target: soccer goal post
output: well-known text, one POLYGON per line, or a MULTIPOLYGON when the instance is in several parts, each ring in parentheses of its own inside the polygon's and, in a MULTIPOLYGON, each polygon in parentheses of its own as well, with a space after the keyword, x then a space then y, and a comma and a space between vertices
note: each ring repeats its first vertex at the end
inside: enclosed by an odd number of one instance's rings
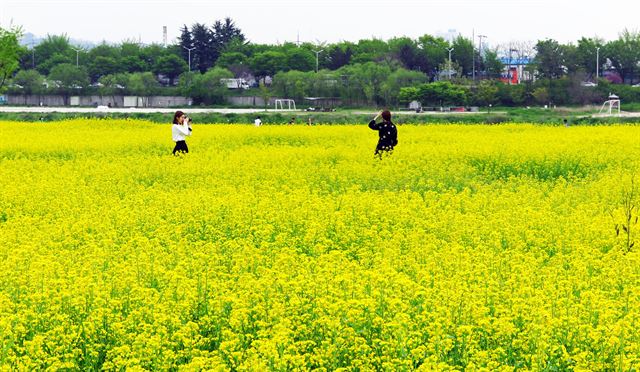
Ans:
POLYGON ((275 102, 275 109, 276 111, 281 110, 285 110, 285 103, 287 107, 286 110, 296 110, 296 105, 294 100, 292 99, 276 99, 275 102))

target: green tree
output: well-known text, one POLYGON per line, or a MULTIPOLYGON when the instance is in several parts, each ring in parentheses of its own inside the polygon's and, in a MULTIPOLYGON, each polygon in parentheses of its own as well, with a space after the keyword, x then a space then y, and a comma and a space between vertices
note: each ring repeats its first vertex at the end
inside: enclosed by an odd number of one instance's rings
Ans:
POLYGON ((64 63, 53 67, 47 79, 55 85, 54 90, 63 95, 65 100, 65 104, 69 104, 68 100, 70 95, 78 95, 82 90, 85 87, 89 84, 89 77, 85 67, 78 67, 74 64, 64 63))
POLYGON ((426 65, 426 58, 423 53, 419 50, 417 43, 412 39, 407 37, 392 38, 388 42, 389 48, 394 57, 401 63, 403 67, 409 70, 422 70, 426 65))
POLYGON ((391 73, 381 87, 381 94, 387 104, 395 105, 399 103, 399 95, 402 87, 415 86, 427 82, 427 77, 424 73, 417 71, 412 71, 401 68, 391 73))
POLYGON ((462 36, 458 36, 454 41, 452 45, 453 50, 452 53, 452 60, 456 61, 460 67, 462 76, 468 76, 472 74, 474 54, 474 50, 473 43, 468 39, 462 36))
POLYGON ((490 80, 483 80, 478 84, 477 91, 475 97, 476 102, 480 105, 485 106, 492 105, 496 103, 498 99, 498 88, 495 82, 490 80))
MULTIPOLYGON (((596 64, 600 62, 605 62, 606 58, 600 58, 600 61, 597 61, 598 48, 602 49, 601 52, 604 52, 603 45, 604 45, 603 41, 597 38, 583 38, 578 41, 577 46, 576 55, 577 61, 587 74, 595 75, 597 69, 596 64)), ((601 65, 598 70, 602 70, 601 65)))
POLYGON ((380 104, 384 102, 384 98, 382 95, 382 85, 386 82, 388 77, 392 72, 391 68, 387 65, 373 62, 369 62, 364 64, 356 64, 346 66, 338 70, 338 74, 345 77, 347 82, 342 94, 350 100, 354 100, 359 101, 363 100, 370 104, 380 104))
POLYGON ((538 88, 533 89, 532 96, 536 103, 541 104, 548 104, 549 102, 549 96, 548 89, 545 87, 538 87, 538 88))
POLYGON ((369 62, 378 61, 380 60, 389 53, 389 48, 388 44, 384 41, 379 39, 364 39, 359 41, 355 48, 354 54, 352 58, 352 63, 357 64, 364 64, 369 62))
POLYGON ((403 87, 402 89, 401 87, 398 95, 398 99, 400 103, 407 104, 413 101, 421 100, 420 99, 420 91, 418 87, 403 87))
POLYGON ((34 52, 37 60, 42 62, 37 63, 37 70, 43 74, 48 75, 52 67, 58 64, 75 62, 75 53, 71 48, 68 37, 65 35, 47 35, 47 38, 33 48, 36 50, 34 52), (55 61, 48 61, 55 58, 55 61))
POLYGON ((620 35, 618 39, 610 42, 606 44, 604 53, 606 57, 610 59, 615 69, 621 76, 624 81, 633 79, 638 69, 638 64, 640 61, 640 33, 627 30, 624 30, 620 35))
POLYGON ((0 92, 4 92, 6 82, 7 82, 19 65, 19 56, 20 52, 19 39, 22 33, 20 28, 4 29, 0 27, 0 92))
POLYGON ((44 81, 44 76, 40 74, 37 70, 33 69, 27 70, 21 70, 17 73, 13 79, 13 83, 22 86, 20 90, 21 93, 27 95, 37 94, 41 94, 44 89, 43 85, 44 81))
POLYGON ((488 78, 493 78, 499 77, 504 68, 504 66, 498 56, 497 51, 493 50, 487 50, 484 52, 483 65, 484 70, 488 78))
POLYGON ((272 87, 274 93, 278 96, 299 100, 308 95, 313 78, 313 73, 297 71, 280 72, 274 76, 272 87))
POLYGON ((98 82, 102 85, 99 89, 99 94, 105 96, 113 96, 119 94, 123 94, 129 83, 130 76, 126 73, 115 74, 105 75, 100 78, 98 82))
POLYGON ((194 50, 191 51, 191 57, 192 69, 198 69, 201 73, 205 73, 209 68, 213 66, 214 56, 216 52, 216 47, 214 44, 212 32, 203 24, 197 23, 192 26, 191 36, 192 36, 194 50))
POLYGON ((72 63, 72 61, 75 66, 75 56, 73 59, 69 56, 64 54, 59 54, 57 53, 52 56, 41 63, 37 64, 37 70, 43 74, 48 75, 53 67, 60 64, 68 63, 72 63))
POLYGON ((422 70, 432 77, 435 76, 439 66, 447 60, 448 56, 447 50, 450 46, 447 41, 440 37, 435 37, 427 34, 422 36, 418 40, 418 45, 424 56, 425 60, 425 64, 422 70))
POLYGON ((128 73, 148 71, 149 65, 142 59, 138 56, 131 55, 123 57, 119 62, 120 66, 118 70, 124 72, 130 72, 128 73))
POLYGON ((154 72, 157 74, 162 74, 166 76, 170 81, 170 85, 174 85, 174 79, 184 72, 188 70, 187 63, 178 56, 172 54, 165 56, 159 58, 154 67, 154 72))
POLYGON ((343 66, 348 65, 351 61, 353 54, 354 48, 354 44, 350 42, 344 42, 344 41, 337 44, 330 45, 327 49, 325 55, 327 55, 327 67, 332 70, 336 70, 343 66))
POLYGON ((296 48, 287 52, 286 69, 290 70, 305 71, 310 71, 315 70, 315 57, 313 53, 308 50, 300 48, 296 48))
POLYGON ((461 86, 455 85, 447 81, 437 82, 428 84, 424 84, 417 87, 419 91, 419 99, 422 104, 426 106, 462 105, 466 104, 469 93, 467 89, 461 86))
POLYGON ((564 50, 560 44, 556 41, 551 39, 539 41, 538 42, 535 47, 537 53, 535 58, 535 62, 539 75, 543 78, 555 79, 565 75, 565 61, 564 50))
POLYGON ((248 59, 246 55, 242 53, 238 52, 223 52, 220 56, 215 64, 219 67, 227 68, 234 65, 247 64, 248 59))
POLYGON ((121 64, 119 64, 115 57, 100 55, 94 57, 88 67, 89 74, 92 81, 97 81, 102 76, 116 73, 121 72, 121 64))
POLYGON ((269 76, 274 76, 276 72, 283 71, 286 65, 286 56, 284 53, 275 51, 265 51, 267 52, 262 52, 255 55, 250 59, 249 63, 255 75, 262 78, 269 76))
POLYGON ((134 95, 139 96, 149 96, 157 94, 160 86, 153 73, 149 72, 144 72, 140 73, 136 73, 130 74, 127 86, 127 91, 134 95))
POLYGON ((220 80, 224 79, 233 78, 233 74, 228 70, 218 67, 208 70, 204 75, 198 72, 184 73, 180 76, 180 80, 179 87, 184 96, 192 97, 195 104, 219 104, 224 102, 229 93, 229 91, 225 83, 220 80))

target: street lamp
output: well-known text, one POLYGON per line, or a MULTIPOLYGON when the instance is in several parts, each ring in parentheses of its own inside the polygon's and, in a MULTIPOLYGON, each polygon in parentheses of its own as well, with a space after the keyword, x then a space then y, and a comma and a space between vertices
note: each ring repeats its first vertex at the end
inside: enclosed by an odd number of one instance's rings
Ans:
POLYGON ((76 67, 79 67, 79 52, 84 52, 84 50, 80 48, 76 49, 77 48, 70 48, 75 51, 76 51, 76 67))
MULTIPOLYGON (((482 40, 483 38, 487 38, 487 36, 483 35, 479 35, 477 36, 479 39, 479 61, 482 61, 482 40)), ((475 67, 474 69, 474 80, 475 78, 475 67)))
MULTIPOLYGON (((319 68, 319 54, 325 50, 323 49, 319 49, 317 50, 312 50, 316 55, 316 73, 318 72, 319 68)), ((317 47, 319 48, 323 48, 326 42, 327 41, 320 42, 320 41, 316 39, 317 47)))
POLYGON ((596 60, 596 84, 598 83, 599 75, 599 53, 600 47, 596 47, 596 53, 597 51, 596 60))
POLYGON ((189 72, 191 72, 191 50, 197 49, 195 47, 189 48, 188 48, 185 46, 182 47, 187 50, 188 50, 188 60, 189 72))
POLYGON ((325 50, 323 49, 319 49, 321 50, 312 50, 316 55, 316 73, 318 72, 319 66, 319 54, 325 50))
POLYGON ((452 64, 451 59, 451 54, 454 49, 455 48, 448 48, 449 58, 449 64, 448 68, 449 80, 451 80, 451 68, 452 64))

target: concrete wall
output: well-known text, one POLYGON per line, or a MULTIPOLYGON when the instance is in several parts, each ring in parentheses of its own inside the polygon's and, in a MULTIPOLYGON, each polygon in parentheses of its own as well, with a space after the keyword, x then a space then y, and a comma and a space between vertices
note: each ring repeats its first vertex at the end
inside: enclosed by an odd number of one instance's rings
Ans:
MULTIPOLYGON (((60 95, 7 95, 7 105, 14 105, 45 106, 96 106, 100 105, 116 107, 125 107, 125 96, 120 95, 110 96, 74 96, 66 98, 60 95)), ((155 96, 145 97, 127 96, 129 101, 137 103, 137 107, 157 107, 188 106, 192 100, 188 97, 174 96, 155 96)), ((135 106, 126 106, 130 108, 135 106)))
MULTIPOLYGON (((254 96, 227 96, 227 102, 232 105, 237 106, 247 106, 264 107, 266 103, 262 97, 254 96)), ((273 107, 277 98, 269 98, 269 106, 273 107)), ((295 103, 298 105, 298 102, 295 103)))

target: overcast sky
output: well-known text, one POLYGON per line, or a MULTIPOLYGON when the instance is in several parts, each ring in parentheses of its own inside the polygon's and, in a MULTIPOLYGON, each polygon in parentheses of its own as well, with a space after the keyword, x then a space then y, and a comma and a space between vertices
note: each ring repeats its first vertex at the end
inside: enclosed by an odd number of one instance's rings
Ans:
POLYGON ((637 30, 640 25, 640 0, 622 0, 615 2, 588 0, 394 0, 275 0, 267 1, 245 0, 0 0, 0 26, 7 27, 11 22, 36 35, 65 34, 72 38, 93 41, 119 42, 129 39, 140 39, 143 43, 162 42, 162 26, 167 26, 169 42, 176 41, 180 27, 198 22, 210 25, 216 20, 231 17, 242 30, 248 39, 257 43, 275 43, 296 40, 298 33, 301 41, 320 41, 335 42, 341 40, 356 41, 363 38, 376 37, 386 39, 396 36, 408 36, 414 38, 424 34, 443 34, 452 29, 470 38, 475 29, 475 35, 486 35, 490 45, 514 41, 533 41, 546 38, 552 38, 562 42, 576 41, 582 36, 590 37, 597 36, 607 40, 615 39, 623 29, 637 30))

